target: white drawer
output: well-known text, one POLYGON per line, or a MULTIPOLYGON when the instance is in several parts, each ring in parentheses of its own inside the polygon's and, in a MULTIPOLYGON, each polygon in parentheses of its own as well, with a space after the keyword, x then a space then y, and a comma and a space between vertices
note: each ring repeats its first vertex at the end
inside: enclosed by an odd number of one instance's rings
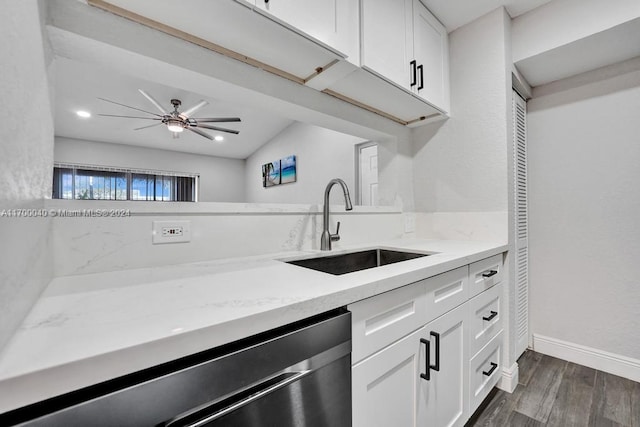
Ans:
POLYGON ((354 364, 368 356, 423 326, 427 323, 425 282, 423 281, 393 290, 352 304, 347 307, 352 313, 352 363, 354 364))
POLYGON ((471 299, 468 304, 469 316, 469 354, 474 355, 488 343, 503 328, 502 323, 501 304, 503 287, 501 283, 471 299))
POLYGON ((423 280, 417 283, 423 283, 426 288, 426 299, 427 321, 430 321, 438 317, 465 302, 469 299, 469 290, 468 267, 464 266, 430 278, 423 280))
POLYGON ((501 331, 494 338, 471 359, 469 368, 470 390, 470 413, 474 412, 491 390, 497 383, 501 376, 502 372, 502 346, 503 332, 501 331))
POLYGON ((503 271, 503 258, 502 253, 469 265, 470 291, 470 297, 474 296, 502 281, 503 271))

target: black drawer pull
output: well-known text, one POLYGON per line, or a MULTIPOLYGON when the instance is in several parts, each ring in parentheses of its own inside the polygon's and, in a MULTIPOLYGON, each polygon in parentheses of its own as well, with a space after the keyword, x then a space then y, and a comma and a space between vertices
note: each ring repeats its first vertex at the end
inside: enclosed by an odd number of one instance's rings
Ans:
POLYGON ((417 81, 417 75, 416 64, 417 66, 416 60, 412 60, 411 62, 410 60, 411 71, 410 69, 411 79, 410 87, 412 87, 416 85, 417 81))
POLYGON ((417 71, 419 71, 420 81, 419 85, 417 89, 421 91, 424 87, 424 81, 423 68, 423 64, 421 64, 417 67, 417 71))
POLYGON ((492 320, 494 318, 498 315, 498 312, 494 311, 490 311, 490 316, 485 316, 484 315, 483 320, 488 321, 492 320))
POLYGON ((429 365, 429 367, 435 371, 439 371, 440 369, 440 334, 435 332, 430 332, 430 335, 434 337, 435 339, 435 364, 433 365, 429 365))
POLYGON ((483 375, 487 376, 491 376, 491 374, 495 371, 498 366, 496 363, 491 362, 491 367, 489 371, 482 371, 483 375))
POLYGON ((486 272, 484 272, 482 273, 482 277, 487 278, 491 277, 497 274, 499 272, 496 270, 490 270, 486 272))
POLYGON ((425 373, 420 375, 421 378, 428 381, 430 380, 430 342, 427 340, 421 337, 420 342, 425 345, 425 357, 426 361, 425 366, 425 373))

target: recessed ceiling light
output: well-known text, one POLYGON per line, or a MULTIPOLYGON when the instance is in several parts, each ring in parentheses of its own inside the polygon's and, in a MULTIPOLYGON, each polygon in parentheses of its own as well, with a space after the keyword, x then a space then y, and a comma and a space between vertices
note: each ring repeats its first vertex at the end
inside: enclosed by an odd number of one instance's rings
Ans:
POLYGON ((91 113, 87 111, 81 110, 80 110, 76 112, 77 115, 82 118, 87 118, 91 117, 91 113))
POLYGON ((215 141, 223 141, 224 139, 224 137, 219 135, 218 135, 214 137, 215 141))

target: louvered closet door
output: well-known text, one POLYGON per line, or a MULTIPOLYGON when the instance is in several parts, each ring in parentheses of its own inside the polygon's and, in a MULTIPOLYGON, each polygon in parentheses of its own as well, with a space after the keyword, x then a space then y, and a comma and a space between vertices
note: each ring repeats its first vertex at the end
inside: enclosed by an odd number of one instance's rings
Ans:
POLYGON ((517 307, 516 316, 517 337, 516 352, 518 358, 526 349, 529 343, 528 316, 528 207, 527 184, 527 149, 526 126, 526 103, 518 93, 513 90, 514 146, 514 167, 515 227, 516 240, 515 245, 516 266, 515 271, 516 293, 516 303, 517 307))

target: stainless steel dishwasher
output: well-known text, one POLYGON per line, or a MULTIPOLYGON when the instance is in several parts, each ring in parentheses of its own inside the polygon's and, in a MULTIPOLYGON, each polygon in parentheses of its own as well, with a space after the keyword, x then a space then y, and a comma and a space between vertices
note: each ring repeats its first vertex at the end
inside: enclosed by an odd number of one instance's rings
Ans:
POLYGON ((351 317, 348 311, 339 309, 221 347, 29 406, 0 416, 0 425, 49 426, 161 426, 168 427, 191 426, 265 426, 282 427, 295 426, 324 427, 351 426, 351 317))

